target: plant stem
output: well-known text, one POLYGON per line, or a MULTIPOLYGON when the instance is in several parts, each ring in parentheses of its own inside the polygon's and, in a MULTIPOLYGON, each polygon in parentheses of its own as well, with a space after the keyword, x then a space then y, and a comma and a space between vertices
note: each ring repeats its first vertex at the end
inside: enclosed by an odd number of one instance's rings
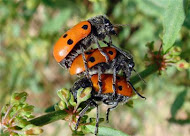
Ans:
MULTIPOLYGON (((58 120, 63 119, 68 116, 68 113, 67 112, 63 110, 58 110, 60 111, 54 111, 49 113, 33 119, 29 121, 31 122, 29 123, 31 123, 37 126, 41 126, 54 122, 58 120)), ((151 65, 146 69, 140 73, 139 73, 140 75, 143 79, 147 77, 152 74, 158 70, 158 68, 156 64, 152 64, 154 65, 151 65)), ((141 80, 138 75, 135 76, 130 79, 132 80, 130 80, 132 84, 135 84, 139 82, 140 80, 141 82, 141 80)))
POLYGON ((58 110, 60 111, 55 111, 44 115, 40 116, 29 121, 31 123, 37 126, 42 126, 56 121, 62 119, 66 118, 68 115, 68 113, 64 110, 58 110))
POLYGON ((134 76, 134 77, 131 78, 130 81, 133 85, 137 83, 143 79, 141 79, 142 77, 144 79, 150 75, 154 73, 158 70, 158 66, 156 64, 152 64, 154 65, 150 65, 149 67, 146 67, 148 68, 143 71, 141 73, 140 71, 139 75, 134 76), (141 77, 141 78, 138 76, 140 75, 141 77))

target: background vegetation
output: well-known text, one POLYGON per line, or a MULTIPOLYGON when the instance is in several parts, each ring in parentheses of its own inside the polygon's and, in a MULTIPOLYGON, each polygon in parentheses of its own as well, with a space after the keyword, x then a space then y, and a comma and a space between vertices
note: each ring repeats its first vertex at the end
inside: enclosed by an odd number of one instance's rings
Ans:
MULTIPOLYGON (((36 115, 42 114, 47 107, 56 103, 59 99, 56 94, 57 90, 63 87, 70 88, 77 77, 69 75, 68 71, 61 68, 55 61, 52 54, 53 45, 62 34, 71 27, 81 21, 97 15, 106 14, 113 24, 128 24, 129 26, 118 28, 118 35, 113 38, 113 43, 121 48, 129 51, 133 54, 136 65, 135 68, 139 72, 145 69, 147 64, 152 60, 147 60, 149 49, 146 45, 154 40, 154 48, 150 50, 159 50, 163 38, 164 44, 164 51, 166 51, 174 44, 177 49, 181 51, 177 59, 181 60, 187 65, 190 59, 190 21, 189 0, 183 1, 182 7, 176 4, 176 7, 169 7, 168 5, 171 0, 114 0, 110 1, 102 0, 17 0, 0 0, 0 108, 9 101, 10 95, 14 92, 25 91, 29 94, 28 103, 34 105, 36 115), (170 22, 174 17, 176 23, 170 25, 170 22), (176 12, 171 8, 177 8, 176 12)), ((150 75, 146 80, 147 84, 140 83, 135 85, 136 88, 140 87, 147 99, 146 102, 138 97, 133 104, 133 109, 125 105, 120 106, 110 114, 110 124, 102 123, 101 126, 108 126, 122 131, 127 134, 140 136, 144 135, 148 136, 157 135, 173 136, 190 135, 189 122, 190 124, 190 87, 190 71, 189 67, 183 68, 178 67, 178 63, 174 63, 172 68, 168 66, 164 71, 150 75)), ((43 135, 54 135, 71 134, 68 125, 65 121, 59 121, 45 126, 43 135)), ((105 117, 106 106, 101 106, 101 117, 105 117)), ((89 116, 95 117, 95 113, 93 109, 89 116)), ((177 3, 181 0, 174 0, 177 3)))

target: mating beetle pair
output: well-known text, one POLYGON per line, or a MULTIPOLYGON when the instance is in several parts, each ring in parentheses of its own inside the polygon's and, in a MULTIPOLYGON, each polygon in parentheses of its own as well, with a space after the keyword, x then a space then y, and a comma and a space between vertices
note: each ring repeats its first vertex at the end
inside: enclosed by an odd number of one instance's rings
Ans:
MULTIPOLYGON (((77 74, 78 75, 85 74, 87 77, 78 80, 71 89, 71 91, 77 102, 76 98, 77 90, 80 88, 92 87, 91 98, 86 101, 86 106, 79 115, 79 118, 76 124, 76 128, 77 130, 81 117, 83 116, 90 106, 94 106, 98 109, 98 104, 95 102, 101 101, 108 105, 112 105, 112 107, 108 108, 106 116, 107 122, 109 119, 109 111, 117 107, 118 103, 123 102, 127 102, 128 99, 131 98, 133 90, 137 94, 142 98, 145 98, 138 93, 133 86, 129 81, 131 75, 131 71, 135 71, 134 68, 135 62, 134 64, 133 58, 130 54, 116 47, 112 43, 111 35, 116 34, 114 27, 108 19, 104 16, 98 16, 85 21, 83 21, 76 25, 65 33, 57 42, 54 47, 53 54, 56 61, 62 66, 69 69, 70 74, 73 75, 77 74), (98 49, 87 50, 93 43, 97 44, 98 49), (100 41, 104 42, 108 47, 101 48, 99 42, 100 41), (119 72, 123 72, 124 77, 118 76, 119 72), (106 36, 109 38, 109 43, 104 40, 106 36)), ((97 118, 95 134, 97 134, 98 130, 98 125, 99 115, 97 111, 97 118)))
POLYGON ((99 115, 98 110, 98 104, 95 102, 102 102, 107 105, 110 105, 111 107, 107 109, 106 115, 106 119, 108 123, 109 121, 109 111, 117 107, 119 103, 126 103, 133 95, 133 91, 139 96, 142 98, 146 98, 144 96, 140 95, 130 82, 125 80, 125 78, 121 76, 117 76, 116 79, 117 79, 116 84, 116 92, 117 94, 114 98, 113 95, 112 95, 114 91, 112 87, 113 82, 113 78, 112 74, 103 74, 101 75, 102 81, 102 92, 101 94, 97 93, 99 92, 98 79, 98 75, 96 74, 91 77, 92 85, 88 78, 83 78, 75 82, 74 86, 71 89, 71 91, 75 99, 76 102, 77 100, 77 90, 79 90, 79 88, 84 88, 91 87, 93 88, 91 92, 91 98, 89 98, 86 102, 86 107, 80 112, 78 120, 76 124, 76 129, 77 129, 81 118, 85 113, 88 109, 90 107, 96 107, 97 111, 96 121, 96 125, 95 134, 97 134, 98 130, 99 115))

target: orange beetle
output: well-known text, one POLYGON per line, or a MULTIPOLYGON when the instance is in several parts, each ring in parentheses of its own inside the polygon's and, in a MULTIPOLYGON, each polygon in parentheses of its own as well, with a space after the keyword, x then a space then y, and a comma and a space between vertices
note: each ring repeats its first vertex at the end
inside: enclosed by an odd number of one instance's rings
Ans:
POLYGON ((53 54, 55 59, 56 59, 57 62, 61 62, 72 50, 78 42, 86 37, 90 34, 91 30, 91 24, 87 21, 83 21, 73 27, 60 37, 56 44, 54 46, 53 54))
POLYGON ((102 55, 98 49, 94 49, 87 52, 85 52, 86 64, 88 68, 88 70, 85 69, 87 69, 83 61, 83 57, 81 54, 76 57, 73 61, 69 69, 69 71, 71 75, 84 73, 89 73, 89 75, 96 74, 98 74, 98 78, 99 92, 100 95, 102 93, 102 89, 101 84, 102 84, 102 80, 100 75, 103 73, 113 73, 113 79, 112 77, 113 83, 113 85, 111 85, 114 91, 112 95, 116 95, 116 86, 115 88, 116 80, 116 74, 118 74, 121 70, 128 81, 130 77, 132 70, 135 71, 134 68, 133 70, 135 64, 133 60, 133 57, 128 53, 114 46, 112 47, 103 47, 102 50, 106 53, 109 58, 109 60, 107 63, 105 57, 102 55))
POLYGON ((132 84, 123 77, 121 76, 117 76, 116 86, 117 90, 116 92, 117 94, 114 98, 113 95, 112 95, 114 91, 112 87, 113 82, 113 76, 110 74, 103 74, 101 75, 102 81, 102 93, 100 94, 98 94, 99 89, 98 82, 98 75, 96 74, 91 76, 91 81, 87 78, 83 78, 77 81, 71 89, 71 91, 74 97, 76 102, 77 102, 77 91, 81 88, 92 87, 91 97, 86 101, 85 102, 86 106, 81 112, 77 121, 75 130, 76 129, 77 129, 81 118, 85 113, 88 109, 89 107, 94 106, 97 108, 96 126, 95 133, 96 135, 98 132, 98 124, 99 120, 98 105, 96 102, 100 101, 104 103, 105 104, 110 105, 112 106, 108 108, 106 114, 106 119, 108 123, 109 121, 109 111, 117 107, 119 103, 124 103, 128 101, 133 95, 133 91, 140 97, 145 99, 145 97, 138 93, 135 89, 132 84))
MULTIPOLYGON (((98 64, 102 63, 106 63, 106 59, 105 58, 100 52, 98 49, 95 49, 91 50, 87 52, 85 52, 85 57, 87 61, 87 65, 89 69, 93 67, 98 64)), ((69 69, 70 74, 72 75, 79 74, 85 71, 86 69, 85 70, 85 65, 83 61, 82 55, 81 54, 77 56, 73 61, 70 68, 69 69)), ((117 53, 116 49, 112 47, 104 47, 102 48, 104 52, 108 55, 109 59, 109 61, 111 61, 116 57, 117 53)))
POLYGON ((111 43, 111 35, 116 34, 116 33, 113 26, 109 20, 104 16, 100 15, 93 18, 88 19, 87 21, 83 21, 79 23, 62 35, 59 39, 55 44, 54 46, 53 53, 55 60, 62 66, 68 68, 71 64, 75 57, 82 52, 83 55, 85 50, 90 47, 93 43, 96 43, 98 45, 98 49, 104 57, 108 60, 108 56, 102 50, 98 42, 98 40, 104 40, 106 36, 108 36, 111 43))
MULTIPOLYGON (((116 94, 119 95, 130 97, 133 95, 133 89, 129 83, 129 81, 128 83, 124 77, 121 77, 117 76, 116 87, 116 94)), ((112 87, 112 81, 113 75, 109 74, 103 74, 101 75, 102 83, 102 94, 112 94, 114 91, 112 87)), ((94 89, 97 92, 99 92, 98 79, 98 75, 96 74, 92 76, 91 79, 94 89)))

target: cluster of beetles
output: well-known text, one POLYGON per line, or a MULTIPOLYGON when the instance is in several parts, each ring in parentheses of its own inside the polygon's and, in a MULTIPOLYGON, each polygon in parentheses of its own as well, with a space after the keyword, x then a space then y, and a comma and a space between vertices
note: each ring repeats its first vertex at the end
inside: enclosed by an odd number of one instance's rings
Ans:
POLYGON ((77 130, 79 123, 81 118, 90 107, 96 107, 97 111, 96 124, 95 134, 99 133, 98 132, 98 123, 99 119, 98 108, 98 102, 102 102, 105 104, 110 106, 107 110, 106 115, 106 119, 109 123, 109 112, 118 106, 118 103, 124 103, 128 101, 133 95, 133 91, 142 98, 146 98, 138 93, 130 82, 131 71, 135 71, 136 72, 134 68, 135 64, 132 56, 130 53, 126 52, 112 44, 112 40, 111 36, 116 35, 115 26, 109 21, 107 17, 101 15, 89 19, 85 21, 80 22, 76 25, 63 34, 55 44, 54 46, 53 53, 55 60, 63 67, 69 70, 71 75, 78 75, 82 78, 75 82, 73 86, 70 90, 74 97, 77 102, 76 98, 77 90, 80 88, 92 87, 91 96, 85 103, 86 104, 83 110, 79 113, 79 117, 76 123, 75 129, 77 130), (93 44, 97 45, 97 48, 91 49, 93 44), (106 46, 104 47, 100 47, 100 42, 106 46), (108 41, 105 40, 107 36, 108 41))

